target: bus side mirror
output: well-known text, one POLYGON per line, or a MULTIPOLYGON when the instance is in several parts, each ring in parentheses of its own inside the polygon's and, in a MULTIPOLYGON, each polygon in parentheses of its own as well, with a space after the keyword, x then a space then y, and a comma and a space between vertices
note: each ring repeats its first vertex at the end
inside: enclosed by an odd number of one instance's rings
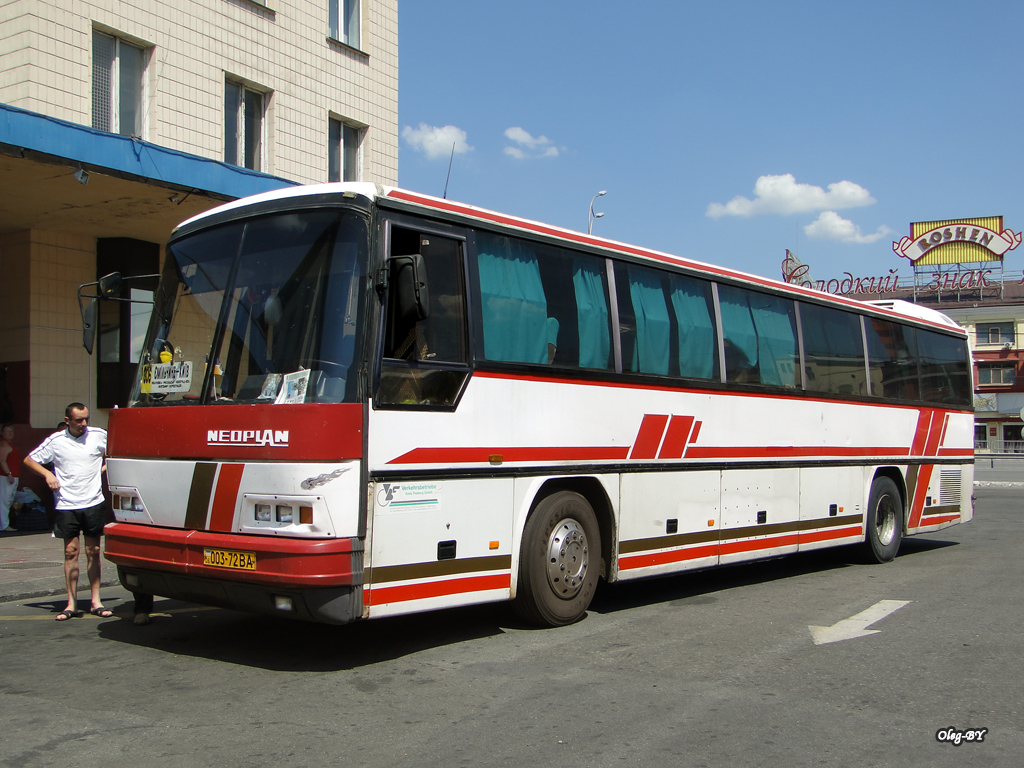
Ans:
POLYGON ((82 311, 83 335, 83 345, 89 355, 93 352, 97 332, 96 327, 97 299, 93 298, 87 303, 82 311))
POLYGON ((422 254, 395 256, 389 259, 393 271, 395 298, 398 315, 405 321, 414 322, 426 319, 429 315, 429 297, 426 266, 422 254))

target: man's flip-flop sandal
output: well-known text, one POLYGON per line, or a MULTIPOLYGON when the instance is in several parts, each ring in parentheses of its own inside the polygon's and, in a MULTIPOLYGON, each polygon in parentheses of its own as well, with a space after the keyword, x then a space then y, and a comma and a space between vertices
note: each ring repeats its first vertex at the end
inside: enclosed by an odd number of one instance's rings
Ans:
POLYGON ((56 615, 55 620, 58 621, 65 621, 75 616, 76 612, 70 609, 64 609, 56 615))
POLYGON ((106 618, 113 617, 114 613, 112 610, 104 606, 99 606, 101 607, 92 608, 89 613, 100 618, 106 618))

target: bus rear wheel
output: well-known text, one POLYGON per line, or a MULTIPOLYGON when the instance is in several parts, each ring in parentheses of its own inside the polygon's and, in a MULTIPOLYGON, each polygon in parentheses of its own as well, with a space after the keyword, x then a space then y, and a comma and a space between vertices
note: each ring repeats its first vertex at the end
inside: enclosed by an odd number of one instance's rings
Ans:
POLYGON ((870 562, 884 563, 892 561, 895 557, 901 544, 903 527, 903 505, 901 496, 895 483, 888 477, 877 477, 872 485, 867 512, 865 552, 870 562))
POLYGON ((519 578, 514 608, 521 617, 534 624, 552 627, 574 623, 583 617, 591 601, 598 581, 601 547, 599 526, 592 507, 582 495, 571 491, 560 491, 543 499, 535 508, 526 522, 520 557, 519 578))

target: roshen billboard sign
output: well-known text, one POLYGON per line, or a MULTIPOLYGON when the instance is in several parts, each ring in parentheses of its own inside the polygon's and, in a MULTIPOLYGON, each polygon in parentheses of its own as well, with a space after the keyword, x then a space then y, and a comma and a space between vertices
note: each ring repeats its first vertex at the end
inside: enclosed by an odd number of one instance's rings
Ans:
POLYGON ((911 261, 915 268, 928 265, 976 264, 985 262, 1002 261, 1006 252, 1021 245, 1022 235, 1003 228, 1003 220, 1001 216, 912 223, 910 227, 911 235, 893 243, 893 249, 896 254, 911 261))

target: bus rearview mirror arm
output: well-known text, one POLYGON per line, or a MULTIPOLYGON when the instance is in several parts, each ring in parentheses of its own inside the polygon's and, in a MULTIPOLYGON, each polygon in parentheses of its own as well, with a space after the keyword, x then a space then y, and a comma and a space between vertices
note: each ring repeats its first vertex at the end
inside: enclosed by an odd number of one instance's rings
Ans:
POLYGON ((95 344, 97 330, 97 300, 106 300, 145 304, 154 304, 152 300, 143 300, 119 297, 119 295, 125 283, 139 280, 159 278, 160 274, 152 274, 124 277, 118 272, 112 272, 96 281, 79 285, 77 292, 77 296, 83 328, 83 346, 89 355, 92 354, 95 344), (96 290, 92 293, 83 293, 83 290, 92 287, 96 290), (83 299, 88 299, 87 303, 83 304, 83 299))

